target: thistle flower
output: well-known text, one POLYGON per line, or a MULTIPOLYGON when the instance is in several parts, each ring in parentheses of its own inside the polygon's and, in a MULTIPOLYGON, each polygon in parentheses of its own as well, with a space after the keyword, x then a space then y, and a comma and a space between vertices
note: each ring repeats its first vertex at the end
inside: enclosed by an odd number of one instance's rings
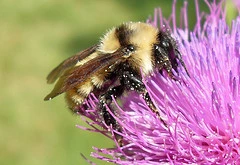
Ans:
MULTIPOLYGON (((122 98, 123 105, 119 106, 115 101, 117 111, 114 114, 109 111, 114 117, 122 128, 122 132, 118 132, 107 126, 101 121, 101 115, 96 110, 96 104, 98 100, 93 96, 89 97, 88 106, 93 110, 81 111, 82 115, 92 120, 94 122, 85 121, 93 128, 88 130, 101 133, 115 141, 116 147, 109 149, 102 149, 94 148, 95 151, 92 156, 100 159, 118 164, 158 164, 162 163, 177 164, 238 164, 240 161, 240 67, 240 18, 233 20, 230 28, 226 23, 224 10, 222 8, 222 1, 219 3, 211 3, 205 1, 210 10, 210 14, 202 15, 199 11, 198 4, 196 0, 197 22, 193 31, 189 32, 187 20, 187 5, 185 2, 182 11, 182 27, 177 27, 175 16, 175 0, 173 6, 173 13, 169 19, 163 19, 160 9, 156 10, 154 19, 147 21, 156 26, 160 21, 160 26, 164 25, 171 29, 175 38, 178 40, 183 59, 189 71, 190 77, 187 76, 183 69, 179 71, 180 81, 175 81, 159 73, 155 73, 149 77, 144 77, 144 82, 152 100, 157 108, 161 117, 161 119, 150 109, 142 97, 135 93, 130 93, 122 98), (114 137, 114 133, 123 136, 123 146, 119 146, 114 137), (102 131, 98 126, 105 128, 102 131), (204 21, 203 25, 200 24, 204 21)), ((83 129, 87 129, 80 126, 79 127, 83 129)))

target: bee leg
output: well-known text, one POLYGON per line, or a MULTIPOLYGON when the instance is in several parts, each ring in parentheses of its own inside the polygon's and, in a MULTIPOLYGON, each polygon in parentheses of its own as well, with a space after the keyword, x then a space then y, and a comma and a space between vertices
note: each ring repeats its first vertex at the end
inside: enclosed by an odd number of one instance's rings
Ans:
MULTIPOLYGON (((124 91, 124 86, 120 85, 115 87, 114 87, 108 90, 107 92, 100 96, 100 110, 103 118, 105 122, 108 126, 112 125, 112 128, 117 131, 120 132, 121 132, 121 129, 119 125, 112 115, 107 111, 106 106, 107 104, 109 108, 112 101, 112 95, 115 98, 119 97, 124 91)), ((115 138, 116 138, 120 146, 122 146, 122 136, 115 134, 115 138)))
POLYGON ((139 93, 143 94, 143 97, 149 107, 156 115, 162 122, 166 127, 167 127, 167 126, 166 122, 162 119, 157 108, 155 106, 151 99, 149 94, 146 89, 144 84, 141 79, 136 76, 135 77, 132 73, 126 72, 124 76, 125 80, 123 80, 124 84, 126 88, 126 89, 130 90, 134 90, 138 92, 139 93))
POLYGON ((160 115, 157 109, 151 99, 148 92, 146 90, 144 93, 144 98, 147 104, 154 113, 160 118, 160 115))
POLYGON ((121 83, 122 82, 126 88, 126 89, 130 90, 134 90, 138 92, 139 93, 143 94, 143 98, 144 98, 147 104, 154 113, 161 119, 160 115, 157 109, 153 103, 149 95, 149 94, 146 89, 144 84, 139 76, 137 76, 133 73, 128 71, 125 71, 123 75, 122 79, 121 83))
POLYGON ((147 104, 150 108, 157 116, 166 127, 167 127, 167 124, 166 123, 161 117, 158 110, 157 109, 151 99, 148 92, 145 92, 144 95, 144 99, 145 99, 147 104))

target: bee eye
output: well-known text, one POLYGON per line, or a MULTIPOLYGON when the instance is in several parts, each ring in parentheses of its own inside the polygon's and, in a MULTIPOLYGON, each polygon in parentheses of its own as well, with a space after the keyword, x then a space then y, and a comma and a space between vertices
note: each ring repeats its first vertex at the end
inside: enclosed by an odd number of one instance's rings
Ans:
POLYGON ((128 56, 129 55, 134 51, 135 51, 135 47, 132 45, 130 44, 126 46, 123 50, 124 54, 128 56))
POLYGON ((127 52, 133 52, 135 49, 133 45, 132 44, 128 44, 130 45, 127 45, 127 52))

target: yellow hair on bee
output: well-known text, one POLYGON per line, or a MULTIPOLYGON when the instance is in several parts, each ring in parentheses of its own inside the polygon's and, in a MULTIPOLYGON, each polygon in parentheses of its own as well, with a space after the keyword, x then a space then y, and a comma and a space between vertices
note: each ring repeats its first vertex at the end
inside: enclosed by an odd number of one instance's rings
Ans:
POLYGON ((112 53, 117 50, 121 46, 119 41, 115 33, 115 30, 117 29, 113 28, 111 29, 105 34, 103 38, 101 38, 100 44, 98 50, 98 51, 106 53, 112 53))

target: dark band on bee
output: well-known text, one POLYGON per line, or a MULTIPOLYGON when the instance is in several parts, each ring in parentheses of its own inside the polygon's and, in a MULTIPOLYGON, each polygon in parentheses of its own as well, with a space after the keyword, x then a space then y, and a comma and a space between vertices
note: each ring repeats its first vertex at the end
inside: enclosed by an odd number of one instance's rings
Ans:
POLYGON ((133 31, 126 27, 128 26, 126 24, 122 24, 122 25, 116 28, 116 37, 118 38, 120 45, 124 47, 125 46, 129 44, 130 36, 132 35, 133 31))

